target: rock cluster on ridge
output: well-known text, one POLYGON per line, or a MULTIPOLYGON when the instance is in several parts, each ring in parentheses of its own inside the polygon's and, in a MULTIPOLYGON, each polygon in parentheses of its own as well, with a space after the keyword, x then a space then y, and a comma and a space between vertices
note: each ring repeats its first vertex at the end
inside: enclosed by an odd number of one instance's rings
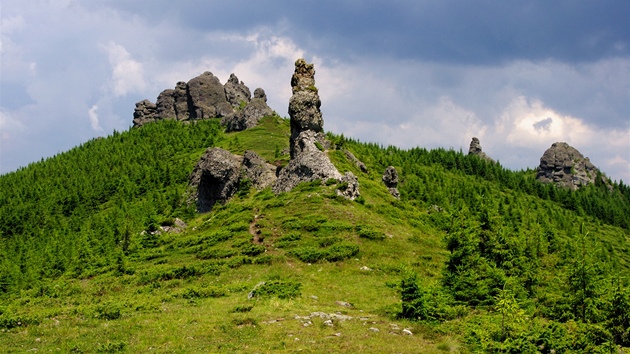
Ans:
POLYGON ((172 119, 180 121, 214 118, 223 118, 222 122, 230 131, 247 129, 255 125, 264 116, 273 114, 273 110, 267 106, 264 91, 260 88, 255 90, 254 99, 251 99, 250 89, 232 73, 225 85, 221 84, 220 80, 210 72, 206 72, 186 82, 181 81, 177 83, 174 89, 166 89, 159 94, 155 103, 145 100, 138 102, 134 110, 134 128, 157 120, 172 119))
POLYGON ((321 103, 314 79, 315 72, 313 64, 309 64, 303 59, 298 59, 295 64, 295 71, 291 79, 292 90, 293 94, 289 102, 289 110, 291 131, 290 142, 290 162, 280 172, 277 180, 273 187, 273 191, 277 193, 290 191, 300 183, 317 180, 326 181, 331 178, 341 182, 342 187, 337 190, 338 194, 352 200, 359 196, 358 183, 357 178, 350 172, 342 175, 331 162, 324 150, 329 145, 323 133, 323 120, 320 108, 321 103))
POLYGON ((550 148, 546 150, 541 158, 536 178, 539 181, 545 183, 553 183, 562 187, 566 187, 574 190, 589 184, 594 183, 600 171, 585 157, 577 150, 565 142, 555 142, 550 148))
POLYGON ((482 150, 479 139, 475 137, 473 137, 471 142, 470 145, 468 155, 475 155, 481 158, 490 162, 494 162, 495 161, 491 158, 485 153, 482 150))

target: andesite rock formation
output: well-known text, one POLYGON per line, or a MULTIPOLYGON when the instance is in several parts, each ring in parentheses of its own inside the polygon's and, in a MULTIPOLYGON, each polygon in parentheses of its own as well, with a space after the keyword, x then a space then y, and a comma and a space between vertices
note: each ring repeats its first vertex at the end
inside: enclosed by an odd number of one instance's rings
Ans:
POLYGON ((323 120, 320 108, 321 104, 314 78, 315 72, 313 64, 309 64, 303 59, 298 59, 295 64, 295 71, 291 79, 292 90, 293 94, 289 102, 289 110, 291 131, 290 142, 290 154, 291 158, 287 166, 280 171, 278 178, 272 189, 275 193, 286 192, 291 190, 300 183, 317 180, 324 182, 331 178, 343 183, 343 187, 338 190, 338 194, 352 200, 359 196, 358 179, 350 172, 346 172, 343 176, 335 167, 325 153, 324 149, 330 146, 323 133, 323 120))
POLYGON ((197 206, 197 210, 201 212, 209 211, 216 202, 225 202, 235 194, 241 182, 247 179, 258 189, 263 189, 272 185, 276 181, 275 166, 267 163, 253 151, 246 151, 244 156, 235 155, 224 149, 213 147, 207 149, 200 159, 189 177, 189 186, 192 190, 191 196, 197 206))
POLYGON ((177 83, 174 89, 166 89, 159 94, 155 104, 146 99, 137 103, 134 112, 134 128, 157 120, 172 119, 180 121, 188 121, 200 119, 221 118, 228 131, 244 130, 255 126, 262 117, 273 114, 273 110, 266 104, 266 96, 262 88, 256 88, 253 100, 249 88, 232 73, 225 85, 221 84, 220 80, 210 72, 206 72, 186 82, 181 81, 177 83))
POLYGON ((470 144, 468 155, 475 155, 481 158, 490 162, 495 162, 495 161, 482 151, 482 148, 479 140, 477 137, 473 137, 470 144))
POLYGON ((383 183, 385 184, 389 191, 391 195, 395 197, 396 199, 400 199, 400 194, 397 188, 399 180, 398 171, 392 166, 388 166, 384 172, 382 179, 383 183))
MULTIPOLYGON (((196 203, 199 212, 209 211, 216 202, 224 202, 233 196, 244 181, 250 181, 255 188, 262 189, 271 186, 274 193, 288 192, 301 183, 318 180, 325 182, 331 179, 337 180, 338 184, 337 194, 353 201, 360 195, 357 177, 349 171, 342 175, 332 163, 324 150, 330 145, 323 134, 323 120, 319 108, 321 104, 315 85, 314 74, 314 67, 303 59, 299 59, 296 63, 295 72, 291 80, 293 92, 289 105, 291 131, 290 142, 291 158, 287 166, 278 171, 277 167, 268 163, 253 151, 246 151, 242 157, 219 148, 209 148, 200 159, 189 178, 189 186, 192 192, 191 197, 196 203)), ((266 113, 266 96, 262 88, 254 91, 254 97, 245 107, 233 114, 231 119, 224 119, 227 130, 240 130, 249 128, 251 124, 255 125, 257 121, 249 117, 266 113), (243 114, 239 112, 255 112, 250 114, 243 114)), ((249 91, 239 86, 235 76, 231 76, 226 86, 230 86, 225 95, 233 101, 247 96, 249 91)), ((143 100, 139 105, 143 110, 150 106, 143 100)))
POLYGON ((562 187, 566 187, 574 190, 592 183, 595 183, 596 179, 600 172, 592 163, 577 150, 565 142, 556 142, 548 149, 544 153, 540 160, 536 179, 543 183, 553 183, 562 187))

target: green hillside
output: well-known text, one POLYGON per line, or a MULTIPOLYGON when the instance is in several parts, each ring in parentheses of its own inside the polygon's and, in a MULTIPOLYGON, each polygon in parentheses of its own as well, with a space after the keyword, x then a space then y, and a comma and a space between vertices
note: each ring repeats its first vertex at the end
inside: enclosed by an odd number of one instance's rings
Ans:
POLYGON ((187 203, 188 176, 206 148, 217 145, 239 155, 249 148, 276 166, 288 163, 289 120, 266 116, 259 126, 242 132, 225 133, 216 119, 189 124, 163 121, 91 141, 69 151, 0 177, 0 348, 7 353, 33 351, 86 353, 319 352, 429 353, 452 352, 530 352, 555 353, 610 352, 630 345, 630 189, 622 183, 598 184, 574 192, 535 182, 535 171, 513 171, 452 150, 401 149, 360 142, 329 134, 334 147, 326 152, 340 172, 351 171, 359 178, 361 196, 352 202, 336 195, 337 181, 303 183, 291 192, 274 195, 270 189, 258 191, 243 184, 234 198, 202 215, 187 203), (400 172, 400 201, 391 196, 380 177, 390 164, 400 172), (346 149, 367 165, 365 173, 346 157, 346 149), (176 227, 179 218, 188 225, 180 232, 164 232, 161 227, 176 227))

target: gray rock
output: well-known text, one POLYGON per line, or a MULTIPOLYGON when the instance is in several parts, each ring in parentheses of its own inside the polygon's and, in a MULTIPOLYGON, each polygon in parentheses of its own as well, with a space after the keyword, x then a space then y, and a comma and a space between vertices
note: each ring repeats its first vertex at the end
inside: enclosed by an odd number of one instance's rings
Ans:
POLYGON ((548 149, 544 153, 540 160, 536 179, 543 183, 553 183, 561 187, 569 188, 574 190, 595 182, 597 176, 600 172, 592 163, 577 150, 564 142, 556 142, 548 149))
POLYGON ((468 155, 475 155, 481 158, 490 162, 495 162, 495 161, 482 151, 482 147, 481 147, 479 139, 475 137, 473 137, 471 142, 470 145, 468 155))
POLYGON ((175 101, 174 94, 175 90, 171 89, 166 89, 159 94, 156 101, 156 119, 175 119, 176 115, 175 110, 175 101))
POLYGON ((173 92, 174 108, 176 119, 180 121, 187 120, 190 118, 189 106, 187 90, 187 84, 184 82, 178 82, 173 92))
POLYGON ((255 98, 242 109, 231 115, 224 117, 222 123, 226 128, 226 132, 236 131, 240 131, 248 129, 257 125, 260 119, 266 116, 269 116, 273 114, 273 110, 267 105, 265 101, 259 98, 255 98))
MULTIPOLYGON (((294 93, 290 99, 288 112, 290 116, 291 135, 290 142, 290 146, 294 146, 294 141, 301 132, 308 130, 316 132, 323 132, 323 118, 320 110, 321 102, 317 93, 309 91, 300 91, 295 93, 294 93)), ((292 158, 294 154, 292 150, 291 154, 292 158)))
POLYGON ((253 98, 256 99, 261 99, 265 102, 267 102, 267 97, 265 91, 261 88, 256 88, 254 92, 254 94, 253 98))
POLYGON ((336 193, 352 200, 359 196, 359 185, 356 177, 351 173, 341 174, 332 163, 324 150, 330 148, 330 144, 325 138, 323 131, 323 119, 319 108, 321 103, 316 89, 314 77, 315 71, 313 65, 308 63, 303 59, 298 59, 295 64, 295 71, 291 80, 293 94, 289 103, 289 109, 291 129, 290 146, 290 160, 287 166, 280 171, 278 178, 273 187, 274 193, 288 192, 300 183, 318 180, 324 182, 332 178, 342 183, 336 193))
POLYGON ((296 154, 289 162, 287 166, 281 170, 277 180, 273 187, 274 193, 287 192, 296 187, 299 183, 320 180, 323 182, 331 178, 341 181, 342 176, 329 159, 327 155, 316 146, 316 133, 312 131, 308 130, 301 133, 294 142, 296 154))
POLYGON ((274 185, 277 179, 275 172, 277 167, 270 164, 253 151, 246 151, 243 156, 234 155, 227 151, 219 148, 209 148, 200 159, 189 178, 189 184, 191 196, 190 201, 196 203, 199 212, 209 211, 216 202, 224 202, 233 196, 241 182, 245 179, 251 181, 253 187, 260 190, 274 185))
POLYGON ((276 166, 269 164, 261 157, 253 151, 249 150, 244 153, 241 169, 241 178, 248 178, 256 189, 263 189, 273 185, 277 179, 275 172, 276 170, 276 166))
POLYGON ((204 212, 209 211, 216 202, 225 202, 236 192, 240 176, 240 169, 242 158, 220 148, 208 148, 204 154, 198 162, 189 178, 189 185, 193 190, 194 198, 199 212, 204 212))
MULTIPOLYGON (((291 149, 294 145, 294 142, 301 132, 308 130, 316 132, 323 132, 323 120, 320 108, 321 104, 314 78, 315 72, 313 64, 306 63, 305 59, 298 59, 295 64, 295 70, 291 80, 293 96, 290 98, 288 111, 290 118, 291 133, 290 144, 291 149)), ((294 158, 294 153, 292 149, 290 157, 294 158)))
POLYGON ((146 99, 136 103, 133 116, 134 116, 133 123, 134 123, 134 127, 143 125, 144 124, 155 121, 156 115, 157 106, 153 103, 146 99))
POLYGON ((204 119, 217 117, 219 113, 217 109, 218 105, 222 103, 227 102, 225 90, 219 79, 210 72, 206 71, 201 75, 190 80, 187 85, 190 108, 190 119, 204 119))
POLYGON ((228 103, 230 103, 232 107, 237 108, 244 104, 250 103, 251 95, 249 88, 241 81, 240 82, 233 72, 224 86, 225 95, 228 103))
POLYGON ((399 178, 397 170, 392 166, 386 167, 386 169, 382 177, 382 180, 388 189, 391 195, 400 200, 400 194, 397 188, 398 182, 399 182, 399 178))
POLYGON ((176 119, 180 121, 186 121, 195 119, 222 118, 228 127, 228 131, 247 129, 255 125, 262 116, 274 114, 272 109, 266 104, 267 98, 264 90, 260 88, 256 89, 253 101, 248 87, 232 73, 225 85, 221 83, 211 72, 207 71, 187 82, 179 81, 174 88, 161 91, 154 106, 149 100, 138 102, 134 111, 134 127, 158 120, 167 119, 176 119), (243 102, 247 105, 242 110, 243 102))
POLYGON ((359 189, 359 185, 357 177, 351 172, 346 172, 341 178, 341 180, 343 187, 341 187, 335 192, 339 195, 347 199, 351 200, 355 200, 360 194, 359 189))

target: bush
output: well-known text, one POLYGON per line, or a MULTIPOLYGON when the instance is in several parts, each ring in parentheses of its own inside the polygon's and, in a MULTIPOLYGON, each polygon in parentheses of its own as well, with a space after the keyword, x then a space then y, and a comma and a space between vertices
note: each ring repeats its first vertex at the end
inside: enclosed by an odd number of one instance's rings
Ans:
POLYGON ((253 257, 265 252, 266 248, 262 245, 250 243, 249 243, 240 247, 240 252, 245 255, 253 257))
POLYGON ((108 302, 97 305, 95 309, 95 317, 106 320, 114 320, 118 319, 122 317, 121 309, 121 305, 114 303, 108 302))
POLYGON ((268 297, 275 296, 281 299, 295 298, 301 295, 301 283, 296 282, 288 280, 285 281, 281 280, 270 280, 260 284, 250 293, 250 297, 268 297))
POLYGON ((102 344, 98 346, 97 351, 99 353, 113 353, 117 352, 124 351, 126 347, 126 343, 122 341, 117 341, 119 342, 109 342, 105 344, 102 344))
POLYGON ((345 243, 335 244, 329 248, 325 259, 332 262, 336 261, 340 261, 354 256, 359 252, 359 248, 357 245, 345 243))
POLYGON ((371 227, 367 226, 358 225, 356 228, 356 231, 359 237, 371 240, 384 240, 387 236, 382 232, 374 230, 371 227))

